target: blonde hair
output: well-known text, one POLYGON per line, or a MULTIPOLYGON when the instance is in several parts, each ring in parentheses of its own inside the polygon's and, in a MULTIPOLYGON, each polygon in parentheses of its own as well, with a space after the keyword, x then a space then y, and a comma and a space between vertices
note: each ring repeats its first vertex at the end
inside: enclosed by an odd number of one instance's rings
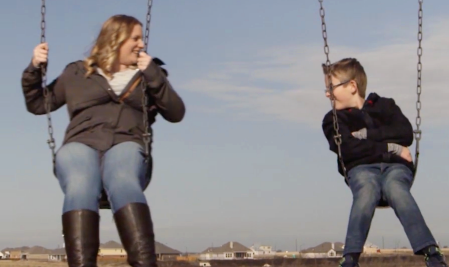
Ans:
POLYGON ((117 59, 119 49, 124 42, 129 38, 135 25, 139 25, 142 26, 141 22, 132 16, 122 15, 115 15, 106 20, 103 24, 99 34, 92 48, 89 56, 84 61, 84 65, 87 71, 86 77, 95 72, 95 65, 100 68, 108 77, 111 77, 111 70, 112 66, 117 59))
POLYGON ((364 98, 366 94, 367 82, 367 77, 363 67, 357 59, 353 58, 345 58, 341 60, 330 65, 329 71, 325 64, 322 64, 323 69, 323 73, 326 75, 330 74, 338 79, 343 82, 351 80, 355 80, 357 84, 358 90, 359 95, 364 98))

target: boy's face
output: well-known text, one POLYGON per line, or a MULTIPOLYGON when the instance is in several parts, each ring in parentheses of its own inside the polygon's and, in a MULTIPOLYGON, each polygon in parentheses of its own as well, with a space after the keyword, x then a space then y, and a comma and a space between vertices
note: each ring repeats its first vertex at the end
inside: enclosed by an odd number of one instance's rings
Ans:
MULTIPOLYGON (((355 81, 351 80, 345 81, 347 80, 341 81, 337 77, 333 76, 331 77, 333 89, 333 93, 335 100, 335 105, 336 109, 343 109, 347 108, 352 107, 353 103, 357 96, 357 89, 355 81)), ((329 89, 328 75, 324 75, 325 77, 325 83, 326 89, 325 94, 327 98, 330 98, 331 96, 329 89)))

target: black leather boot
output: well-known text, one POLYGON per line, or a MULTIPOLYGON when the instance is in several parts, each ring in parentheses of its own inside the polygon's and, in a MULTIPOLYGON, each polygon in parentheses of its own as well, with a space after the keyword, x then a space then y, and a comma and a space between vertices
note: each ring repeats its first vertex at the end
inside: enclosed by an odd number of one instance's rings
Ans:
POLYGON ((64 236, 65 248, 67 256, 67 262, 69 267, 97 267, 97 258, 99 247, 99 214, 93 211, 87 210, 74 210, 64 213, 62 216, 63 232, 64 236))
POLYGON ((148 205, 141 203, 130 203, 115 212, 114 217, 120 238, 124 248, 127 253, 127 258, 128 264, 134 267, 157 267, 157 260, 155 250, 155 237, 149 207, 148 205))

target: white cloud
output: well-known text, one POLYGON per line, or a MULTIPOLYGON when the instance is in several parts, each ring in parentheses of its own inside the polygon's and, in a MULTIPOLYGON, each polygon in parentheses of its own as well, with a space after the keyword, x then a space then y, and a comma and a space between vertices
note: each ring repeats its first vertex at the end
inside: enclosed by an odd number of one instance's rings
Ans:
MULTIPOLYGON (((237 112, 236 117, 244 113, 246 119, 278 119, 306 124, 314 128, 319 128, 322 117, 330 108, 329 100, 323 96, 324 83, 320 65, 325 61, 322 42, 262 49, 250 52, 247 59, 242 61, 221 63, 218 68, 185 84, 184 88, 201 93, 222 101, 223 107, 237 112)), ((334 46, 330 43, 331 62, 346 57, 356 57, 364 66, 368 76, 368 91, 377 93, 383 96, 393 97, 414 125, 416 114, 417 52, 418 43, 415 32, 408 32, 402 36, 396 35, 389 40, 384 41, 385 45, 367 49, 349 46, 334 46)), ((449 41, 446 30, 449 25, 449 20, 438 20, 424 31, 422 62, 423 66, 422 83, 422 127, 445 124, 444 114, 448 113, 445 108, 449 94, 448 81, 445 77, 447 70, 446 58, 449 58, 449 51, 446 47, 449 41)), ((392 36, 387 32, 384 36, 392 36)))

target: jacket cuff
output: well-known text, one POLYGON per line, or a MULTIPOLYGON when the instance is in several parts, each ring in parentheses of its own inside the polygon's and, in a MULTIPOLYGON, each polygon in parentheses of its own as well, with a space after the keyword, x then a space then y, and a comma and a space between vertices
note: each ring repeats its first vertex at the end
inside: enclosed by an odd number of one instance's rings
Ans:
POLYGON ((25 71, 26 72, 32 73, 35 72, 40 72, 40 68, 39 67, 35 67, 32 62, 31 60, 29 64, 26 68, 25 71))
POLYGON ((358 131, 353 133, 354 137, 355 137, 359 139, 367 139, 367 129, 365 128, 363 128, 358 131))
POLYGON ((388 152, 391 152, 396 155, 401 155, 402 151, 402 148, 404 148, 400 145, 392 143, 388 143, 388 152))
POLYGON ((145 80, 146 82, 149 86, 152 93, 157 93, 160 89, 165 80, 165 76, 159 66, 152 60, 145 70, 142 72, 145 80))

